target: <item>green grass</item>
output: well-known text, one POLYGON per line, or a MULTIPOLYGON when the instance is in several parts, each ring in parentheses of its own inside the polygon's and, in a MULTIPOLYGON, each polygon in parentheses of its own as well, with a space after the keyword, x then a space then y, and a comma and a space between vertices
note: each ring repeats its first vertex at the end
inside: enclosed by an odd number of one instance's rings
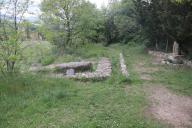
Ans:
MULTIPOLYGON (((150 56, 143 50, 144 48, 143 46, 137 47, 139 46, 129 48, 129 46, 122 46, 123 48, 124 54, 127 60, 127 65, 130 67, 127 67, 131 70, 128 71, 131 71, 131 74, 137 76, 137 73, 133 70, 132 72, 131 68, 132 69, 131 65, 137 64, 142 62, 144 65, 144 67, 154 68, 158 68, 160 70, 150 74, 152 75, 154 80, 153 79, 152 84, 156 85, 160 85, 158 84, 165 86, 179 94, 183 95, 192 96, 192 70, 191 68, 183 67, 177 67, 165 65, 153 65, 152 62, 153 60, 151 56, 150 56), (129 50, 126 50, 127 49, 129 50)), ((143 83, 148 83, 146 82, 145 82, 143 83)), ((140 82, 142 82, 141 80, 140 82)))
POLYGON ((127 85, 123 84, 118 84, 117 80, 113 85, 110 81, 100 82, 79 82, 70 80, 58 79, 47 79, 43 77, 31 76, 27 76, 24 78, 15 78, 16 82, 11 82, 12 80, 8 82, 4 82, 0 84, 1 88, 0 109, 1 113, 0 120, 0 127, 4 128, 6 127, 23 128, 27 127, 31 128, 38 127, 62 127, 69 128, 73 127, 84 128, 93 128, 102 127, 106 128, 111 127, 118 127, 125 128, 129 127, 140 128, 144 127, 149 128, 154 128, 158 127, 158 124, 144 118, 142 113, 146 104, 143 95, 142 91, 139 86, 129 86, 127 90, 127 85))
POLYGON ((166 67, 161 67, 161 70, 158 72, 154 74, 155 79, 156 77, 156 82, 163 84, 169 88, 177 92, 178 93, 180 93, 186 95, 192 96, 192 69, 184 68, 178 68, 174 67, 176 68, 166 67))
POLYGON ((55 61, 56 57, 53 52, 53 50, 55 47, 50 44, 50 43, 46 41, 39 42, 25 41, 27 42, 23 42, 22 44, 23 52, 22 50, 23 56, 23 63, 26 65, 31 65, 33 63, 41 63, 43 65, 47 65, 53 63, 55 61))
MULTIPOLYGON (((147 66, 150 60, 149 56, 143 53, 143 46, 134 47, 115 45, 108 47, 104 47, 100 45, 90 45, 83 48, 76 49, 72 54, 66 54, 57 58, 54 63, 79 59, 86 59, 97 60, 101 57, 109 57, 112 63, 113 69, 113 73, 111 77, 104 81, 89 81, 85 82, 66 79, 61 79, 47 78, 43 75, 19 74, 17 76, 8 78, 5 80, 0 78, 0 128, 48 128, 115 128, 166 128, 166 126, 154 120, 144 116, 144 111, 148 104, 143 89, 142 81, 140 80, 138 74, 133 70, 134 64, 138 63, 141 59, 145 61, 147 66), (119 53, 123 51, 128 68, 131 75, 129 80, 125 80, 119 71, 119 53)), ((182 71, 180 72, 175 72, 174 71, 165 74, 169 74, 169 80, 162 78, 161 81, 165 83, 169 81, 169 86, 175 88, 180 77, 184 78, 183 74, 187 77, 183 80, 187 83, 191 82, 191 76, 182 71), (176 79, 172 74, 179 73, 176 79)), ((192 92, 191 87, 187 92, 192 92)), ((177 89, 182 92, 180 88, 177 89)))

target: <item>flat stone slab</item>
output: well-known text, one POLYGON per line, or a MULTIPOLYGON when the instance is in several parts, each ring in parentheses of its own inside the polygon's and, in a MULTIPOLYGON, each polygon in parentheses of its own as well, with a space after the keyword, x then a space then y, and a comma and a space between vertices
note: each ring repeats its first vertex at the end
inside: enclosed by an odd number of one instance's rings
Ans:
POLYGON ((81 70, 79 71, 83 70, 81 71, 86 70, 90 70, 92 68, 93 64, 92 62, 69 62, 71 63, 56 64, 54 64, 42 67, 36 67, 36 68, 34 67, 30 69, 30 71, 37 72, 49 71, 53 71, 64 72, 64 74, 67 70, 71 69, 74 69, 76 71, 81 70))

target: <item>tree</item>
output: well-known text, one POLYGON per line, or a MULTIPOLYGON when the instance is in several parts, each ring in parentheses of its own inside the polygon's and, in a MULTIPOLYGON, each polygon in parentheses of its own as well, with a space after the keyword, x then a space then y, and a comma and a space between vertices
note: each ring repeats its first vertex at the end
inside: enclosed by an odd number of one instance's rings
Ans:
POLYGON ((98 43, 99 42, 104 38, 104 16, 101 11, 96 8, 96 6, 91 3, 87 1, 83 1, 80 6, 76 9, 75 25, 74 36, 81 40, 81 42, 85 43, 86 42, 98 43))
POLYGON ((136 12, 132 0, 120 0, 122 1, 115 0, 111 0, 108 8, 107 9, 106 18, 105 27, 107 43, 109 44, 113 43, 120 42, 126 43, 135 38, 135 36, 138 32, 138 25, 136 19, 136 12))
POLYGON ((1 10, 0 11, 3 16, 3 20, 1 16, 1 27, 3 27, 3 32, 1 32, 0 53, 0 68, 2 72, 3 73, 7 72, 11 73, 15 71, 15 66, 18 61, 20 61, 21 57, 20 44, 21 40, 20 36, 19 23, 20 25, 24 18, 24 14, 27 12, 30 1, 28 0, 18 1, 20 0, 12 0, 8 1, 6 0, 0 5, 4 5, 0 8, 1 10), (3 15, 2 13, 3 11, 3 15))
POLYGON ((117 15, 117 11, 119 8, 115 5, 119 4, 119 2, 115 0, 111 0, 109 3, 109 5, 106 11, 105 17, 106 15, 105 22, 105 32, 106 42, 107 44, 105 45, 108 45, 118 41, 118 34, 119 30, 118 32, 117 27, 115 23, 115 16, 117 15))
POLYGON ((42 2, 41 9, 43 13, 42 16, 42 21, 43 19, 44 23, 47 23, 47 21, 53 23, 53 25, 50 25, 48 29, 52 30, 56 29, 60 29, 58 30, 60 34, 58 35, 61 35, 63 40, 61 43, 59 40, 60 46, 64 48, 65 46, 70 44, 72 37, 72 33, 74 29, 73 22, 74 24, 74 17, 75 15, 74 10, 81 2, 78 0, 45 0, 42 2))
POLYGON ((60 0, 54 1, 54 5, 52 0, 44 0, 42 4, 42 8, 41 8, 43 12, 42 17, 44 24, 41 30, 43 30, 46 36, 46 38, 58 46, 61 50, 63 53, 64 48, 74 46, 78 46, 84 44, 88 42, 98 42, 102 39, 103 35, 103 26, 104 22, 102 12, 96 8, 93 4, 88 1, 82 0, 60 0))
MULTIPOLYGON (((184 48, 185 44, 189 44, 190 41, 192 37, 191 35, 192 31, 192 16, 191 18, 192 10, 192 1, 188 0, 178 0, 180 1, 174 0, 152 0, 149 2, 141 0, 134 0, 135 5, 138 12, 138 16, 137 20, 139 24, 143 27, 144 32, 150 40, 150 45, 154 46, 158 43, 164 50, 168 45, 169 44, 173 44, 175 41, 179 43, 182 48, 183 51, 187 50, 184 48)), ((170 47, 173 45, 169 45, 170 47)))

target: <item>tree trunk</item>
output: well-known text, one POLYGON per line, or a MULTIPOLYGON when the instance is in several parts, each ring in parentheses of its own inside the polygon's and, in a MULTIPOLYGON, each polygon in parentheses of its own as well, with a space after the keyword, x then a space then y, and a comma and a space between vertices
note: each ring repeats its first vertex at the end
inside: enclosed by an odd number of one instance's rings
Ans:
POLYGON ((67 27, 66 25, 67 29, 67 33, 66 40, 66 45, 68 46, 70 42, 71 38, 70 22, 68 16, 67 19, 67 27))
POLYGON ((16 34, 18 29, 17 22, 17 4, 18 0, 16 0, 14 4, 14 27, 16 34))

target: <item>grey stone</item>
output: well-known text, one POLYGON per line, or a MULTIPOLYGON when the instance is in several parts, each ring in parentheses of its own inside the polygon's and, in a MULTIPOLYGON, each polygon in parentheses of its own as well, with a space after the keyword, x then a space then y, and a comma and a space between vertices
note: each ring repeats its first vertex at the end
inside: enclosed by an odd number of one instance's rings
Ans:
POLYGON ((75 75, 75 70, 73 69, 68 69, 66 72, 67 77, 68 76, 72 76, 75 75))
POLYGON ((169 62, 175 64, 183 64, 183 62, 180 56, 169 56, 167 60, 169 62))

